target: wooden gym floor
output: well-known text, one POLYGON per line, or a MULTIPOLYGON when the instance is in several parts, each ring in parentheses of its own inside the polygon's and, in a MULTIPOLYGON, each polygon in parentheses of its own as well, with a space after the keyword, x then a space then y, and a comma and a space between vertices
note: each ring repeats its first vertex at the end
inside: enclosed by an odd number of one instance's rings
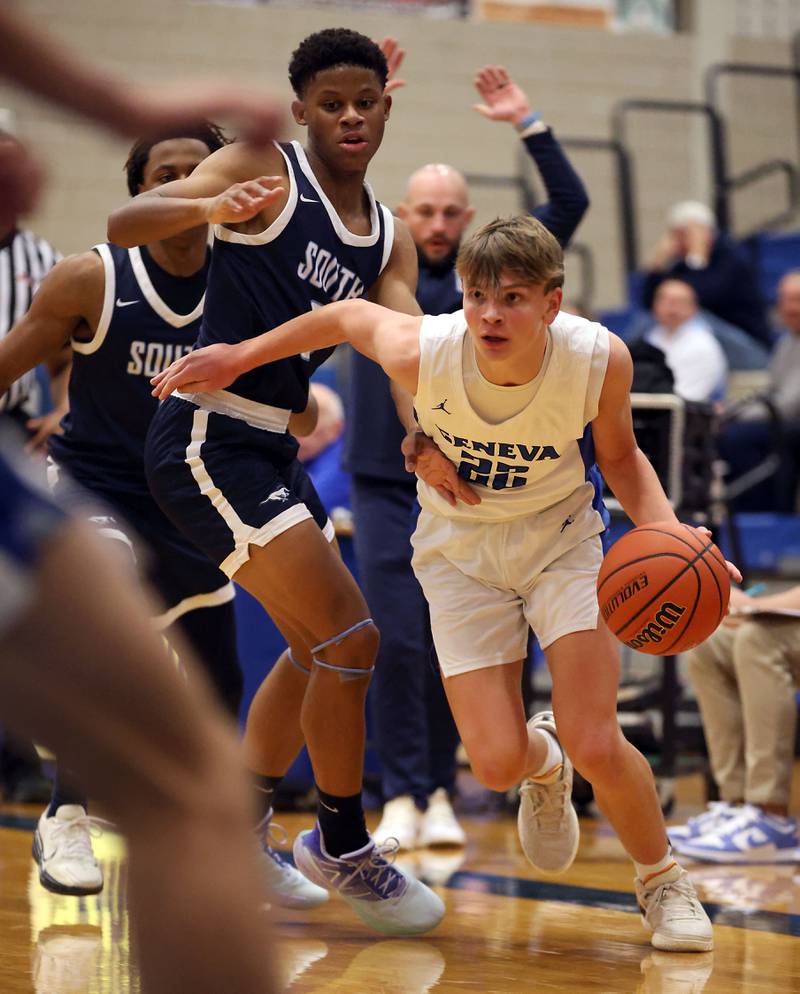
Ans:
MULTIPOLYGON (((513 818, 506 815, 463 819, 470 840, 464 853, 423 851, 404 858, 417 874, 438 887, 449 912, 437 931, 420 940, 384 940, 368 932, 337 898, 314 913, 278 912, 285 989, 294 994, 507 994, 553 994, 557 992, 609 994, 787 994, 799 989, 800 967, 800 864, 754 867, 686 864, 715 923, 716 948, 713 953, 689 955, 659 953, 651 948, 634 907, 631 867, 608 825, 590 819, 582 822, 582 845, 574 866, 562 878, 541 880, 519 854, 513 818)), ((0 993, 9 994, 137 994, 140 988, 130 963, 123 845, 115 834, 106 834, 95 844, 106 871, 106 887, 100 896, 84 899, 54 896, 41 889, 30 854, 31 832, 38 810, 0 805, 0 993)), ((291 836, 311 822, 308 816, 291 814, 279 818, 291 836)), ((700 806, 680 802, 672 821, 682 821, 700 806)))

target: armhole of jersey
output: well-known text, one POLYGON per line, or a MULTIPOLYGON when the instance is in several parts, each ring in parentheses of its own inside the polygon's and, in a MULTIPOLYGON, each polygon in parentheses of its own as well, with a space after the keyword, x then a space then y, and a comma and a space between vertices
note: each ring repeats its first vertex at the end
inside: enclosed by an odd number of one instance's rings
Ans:
POLYGON ((234 243, 248 245, 262 245, 271 242, 281 234, 290 221, 294 213, 298 198, 298 186, 293 164, 290 157, 277 141, 273 143, 283 157, 286 163, 290 187, 286 204, 277 218, 265 229, 257 234, 249 235, 237 232, 218 224, 213 225, 213 231, 214 239, 234 243))
POLYGON ((390 258, 394 243, 395 229, 394 222, 394 218, 391 212, 385 205, 381 204, 381 210, 383 214, 384 222, 384 240, 383 253, 379 273, 383 272, 390 258))
POLYGON ((86 342, 79 341, 73 338, 71 344, 74 351, 87 355, 94 353, 102 346, 110 325, 114 308, 115 284, 115 271, 113 259, 108 245, 100 244, 93 247, 103 262, 104 270, 104 296, 102 312, 93 337, 90 341, 86 342))
POLYGON ((605 381, 610 353, 610 340, 608 331, 604 326, 599 325, 594 347, 590 359, 589 380, 587 390, 584 417, 584 423, 588 424, 595 419, 599 411, 599 401, 605 381))

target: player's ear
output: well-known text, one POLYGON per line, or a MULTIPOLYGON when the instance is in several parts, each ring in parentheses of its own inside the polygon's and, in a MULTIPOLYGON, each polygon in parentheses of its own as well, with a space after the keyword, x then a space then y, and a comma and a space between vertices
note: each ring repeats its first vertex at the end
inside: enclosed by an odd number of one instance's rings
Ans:
POLYGON ((384 120, 389 120, 390 112, 392 104, 392 97, 389 95, 383 95, 384 107, 384 120))
POLYGON ((291 106, 291 112, 297 124, 306 127, 307 123, 305 116, 305 106, 303 101, 299 100, 293 100, 291 106))
POLYGON ((561 308, 563 297, 563 289, 560 287, 555 287, 548 295, 548 306, 546 316, 547 323, 550 323, 554 320, 561 308))

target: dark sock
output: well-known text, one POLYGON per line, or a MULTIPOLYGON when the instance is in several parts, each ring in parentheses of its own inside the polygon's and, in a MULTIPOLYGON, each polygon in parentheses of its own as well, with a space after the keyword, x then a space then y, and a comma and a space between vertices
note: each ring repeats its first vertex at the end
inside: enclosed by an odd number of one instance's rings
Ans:
POLYGON ((256 824, 260 825, 272 809, 275 793, 283 778, 281 775, 277 777, 252 773, 252 779, 254 790, 256 824))
POLYGON ((79 805, 88 811, 88 801, 86 796, 76 785, 69 772, 58 766, 56 770, 50 804, 47 811, 47 817, 53 817, 61 805, 79 805))
POLYGON ((318 818, 325 847, 328 854, 336 858, 363 848, 369 843, 369 836, 366 827, 362 803, 361 792, 351 796, 343 797, 327 794, 318 788, 318 818))

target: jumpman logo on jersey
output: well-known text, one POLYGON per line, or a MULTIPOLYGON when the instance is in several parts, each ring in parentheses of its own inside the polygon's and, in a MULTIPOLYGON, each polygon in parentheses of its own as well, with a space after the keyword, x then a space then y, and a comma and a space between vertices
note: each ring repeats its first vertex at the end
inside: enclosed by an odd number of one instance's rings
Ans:
POLYGON ((451 411, 447 410, 446 405, 447 401, 446 397, 441 403, 437 405, 432 408, 433 411, 441 410, 444 413, 451 415, 452 413, 451 411))
POLYGON ((575 518, 574 514, 570 514, 564 521, 560 529, 560 533, 563 533, 565 529, 573 523, 574 523, 575 518))

